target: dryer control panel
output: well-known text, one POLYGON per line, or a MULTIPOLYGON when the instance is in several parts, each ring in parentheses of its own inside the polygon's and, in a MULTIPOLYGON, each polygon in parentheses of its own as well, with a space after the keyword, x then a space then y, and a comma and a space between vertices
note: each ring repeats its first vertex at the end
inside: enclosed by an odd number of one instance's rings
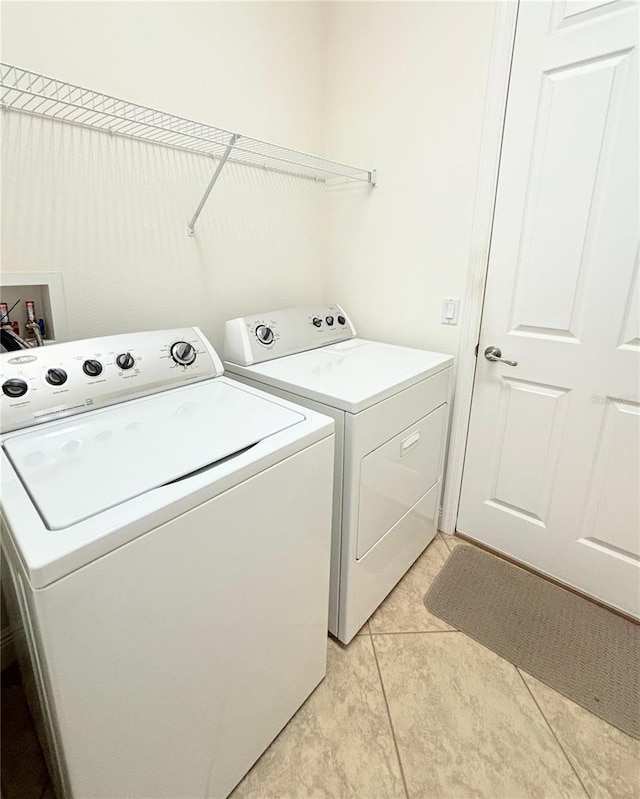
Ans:
POLYGON ((0 432, 6 432, 188 384, 221 375, 224 368, 215 351, 200 330, 194 327, 108 336, 8 352, 0 354, 0 432))
POLYGON ((353 338, 356 334, 353 325, 341 307, 335 304, 310 306, 261 313, 227 321, 225 327, 224 357, 226 361, 240 365, 246 366, 313 349, 353 338))

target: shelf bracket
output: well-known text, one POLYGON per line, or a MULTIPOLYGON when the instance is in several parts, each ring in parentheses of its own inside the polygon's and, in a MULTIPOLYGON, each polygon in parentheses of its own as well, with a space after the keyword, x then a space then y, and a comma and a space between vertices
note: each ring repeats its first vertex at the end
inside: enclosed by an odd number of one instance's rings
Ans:
POLYGON ((188 236, 195 237, 195 224, 209 196, 211 191, 217 180, 234 146, 240 137, 238 134, 233 134, 223 155, 220 160, 202 199, 199 204, 188 226, 188 236))

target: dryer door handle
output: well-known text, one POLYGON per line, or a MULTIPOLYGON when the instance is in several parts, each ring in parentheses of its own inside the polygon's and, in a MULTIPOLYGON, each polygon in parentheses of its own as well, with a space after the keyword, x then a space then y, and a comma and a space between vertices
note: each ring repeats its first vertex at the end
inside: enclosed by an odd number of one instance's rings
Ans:
POLYGON ((414 447, 419 443, 421 436, 421 430, 419 429, 408 436, 401 441, 401 457, 405 455, 408 451, 414 447))

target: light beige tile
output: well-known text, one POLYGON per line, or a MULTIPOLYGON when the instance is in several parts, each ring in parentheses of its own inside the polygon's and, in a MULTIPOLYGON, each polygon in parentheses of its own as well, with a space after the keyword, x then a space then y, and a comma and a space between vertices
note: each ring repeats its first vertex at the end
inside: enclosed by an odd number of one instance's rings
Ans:
POLYGON ((523 677, 566 752, 592 799, 637 799, 640 795, 640 742, 613 727, 530 675, 521 672, 523 677))
POLYGON ((369 633, 369 624, 370 623, 366 622, 356 635, 368 635, 369 633))
POLYGON ((410 799, 462 799, 468 797, 495 799, 561 799, 567 797, 586 798, 584 790, 515 668, 503 659, 458 632, 429 635, 377 635, 372 638, 379 663, 410 799))
POLYGON ((453 628, 429 612, 424 605, 424 596, 444 564, 449 554, 446 544, 437 536, 418 559, 369 620, 370 629, 373 634, 393 632, 420 632, 452 630, 453 628))
POLYGON ((346 649, 330 640, 329 645, 327 677, 231 795, 232 799, 390 799, 405 799, 404 789, 370 637, 357 635, 346 649))
POLYGON ((448 549, 451 551, 454 545, 454 543, 457 539, 452 535, 440 533, 441 538, 446 544, 448 549))

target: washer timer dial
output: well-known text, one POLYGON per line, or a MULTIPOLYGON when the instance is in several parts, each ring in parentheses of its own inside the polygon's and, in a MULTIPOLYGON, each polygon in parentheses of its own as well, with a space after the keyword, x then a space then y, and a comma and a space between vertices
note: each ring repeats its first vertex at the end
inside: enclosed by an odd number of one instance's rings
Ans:
POLYGON ((173 344, 170 351, 171 356, 176 363, 183 366, 187 366, 193 364, 196 359, 196 349, 189 343, 184 341, 180 341, 173 344))

